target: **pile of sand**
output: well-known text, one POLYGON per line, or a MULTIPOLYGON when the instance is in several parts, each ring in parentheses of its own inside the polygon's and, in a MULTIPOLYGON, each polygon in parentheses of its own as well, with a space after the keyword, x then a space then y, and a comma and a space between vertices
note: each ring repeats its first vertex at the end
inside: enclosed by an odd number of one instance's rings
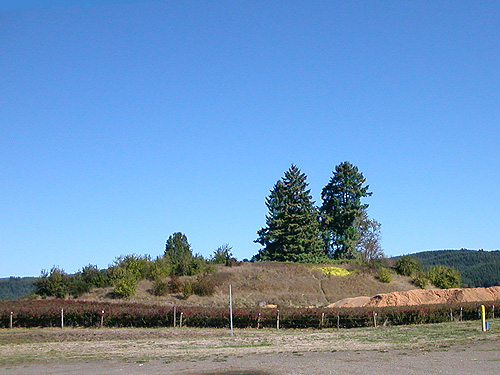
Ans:
POLYGON ((347 298, 327 306, 328 308, 343 307, 374 307, 397 306, 408 306, 432 304, 461 303, 459 302, 483 302, 500 300, 500 286, 493 286, 495 287, 483 288, 447 289, 414 290, 381 294, 371 297, 365 297, 347 298))

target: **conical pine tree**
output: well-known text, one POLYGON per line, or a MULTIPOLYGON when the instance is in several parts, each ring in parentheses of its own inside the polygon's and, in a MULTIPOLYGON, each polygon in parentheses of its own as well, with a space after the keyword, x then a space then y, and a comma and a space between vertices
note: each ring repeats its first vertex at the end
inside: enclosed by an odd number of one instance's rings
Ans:
POLYGON ((325 259, 319 229, 318 213, 308 189, 307 177, 297 166, 293 165, 285 172, 284 177, 275 184, 266 202, 269 212, 266 218, 266 226, 257 232, 258 236, 255 242, 264 246, 254 258, 260 260, 298 262, 320 262, 325 259))

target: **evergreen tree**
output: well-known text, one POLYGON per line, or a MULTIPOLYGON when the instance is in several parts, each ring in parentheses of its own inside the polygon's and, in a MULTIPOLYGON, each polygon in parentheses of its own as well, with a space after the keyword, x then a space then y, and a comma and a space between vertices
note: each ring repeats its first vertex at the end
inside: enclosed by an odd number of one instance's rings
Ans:
POLYGON ((293 165, 285 173, 283 178, 275 184, 266 201, 269 213, 266 217, 266 226, 257 232, 258 238, 254 241, 264 246, 255 257, 256 260, 302 262, 319 262, 324 259, 319 231, 318 213, 311 196, 306 181, 306 176, 297 166, 293 165))
POLYGON ((352 258, 356 257, 356 244, 359 238, 359 230, 356 223, 360 221, 365 210, 369 205, 361 203, 361 198, 369 196, 373 193, 368 192, 369 186, 364 186, 365 179, 362 173, 358 171, 357 167, 347 161, 336 166, 332 177, 329 182, 322 190, 322 195, 323 204, 320 209, 321 217, 321 228, 325 243, 325 251, 331 257, 339 259, 352 258))
POLYGON ((193 260, 193 256, 192 252, 191 247, 185 234, 178 232, 176 232, 167 239, 165 248, 164 257, 172 266, 172 270, 173 274, 180 275, 187 275, 191 274, 191 265, 193 260))

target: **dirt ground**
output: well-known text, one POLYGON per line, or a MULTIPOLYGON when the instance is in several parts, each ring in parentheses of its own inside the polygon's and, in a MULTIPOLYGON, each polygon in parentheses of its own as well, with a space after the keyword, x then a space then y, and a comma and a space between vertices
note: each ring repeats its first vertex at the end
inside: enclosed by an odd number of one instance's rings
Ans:
POLYGON ((331 374, 491 374, 500 373, 500 321, 495 321, 490 332, 481 332, 476 322, 467 322, 418 326, 351 329, 347 330, 308 330, 304 331, 288 330, 237 330, 232 338, 227 330, 201 329, 69 329, 65 330, 47 329, 26 329, 0 330, 0 375, 63 374, 132 374, 226 375, 331 374))

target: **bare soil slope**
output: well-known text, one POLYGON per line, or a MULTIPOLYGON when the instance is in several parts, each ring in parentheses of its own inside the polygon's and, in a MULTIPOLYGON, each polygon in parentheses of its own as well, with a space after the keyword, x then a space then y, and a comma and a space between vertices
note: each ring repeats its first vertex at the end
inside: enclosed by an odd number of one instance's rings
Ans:
POLYGON ((375 307, 396 306, 407 306, 433 304, 460 303, 461 302, 483 302, 500 300, 500 286, 494 286, 496 287, 482 288, 446 289, 414 290, 388 293, 384 294, 378 294, 373 297, 361 297, 344 299, 330 305, 327 307, 350 307, 371 306, 375 307))

